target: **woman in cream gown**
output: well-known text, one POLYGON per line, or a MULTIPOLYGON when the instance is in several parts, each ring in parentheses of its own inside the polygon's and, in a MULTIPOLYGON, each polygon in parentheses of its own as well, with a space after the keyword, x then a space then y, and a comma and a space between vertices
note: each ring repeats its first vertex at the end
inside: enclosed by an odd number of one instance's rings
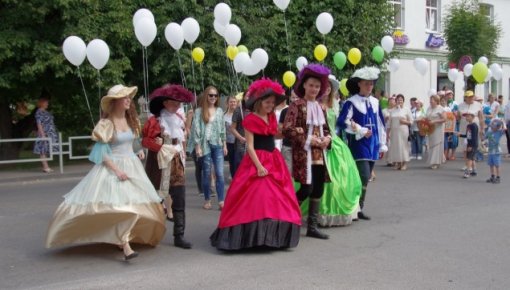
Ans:
POLYGON ((92 134, 92 139, 96 142, 88 159, 96 164, 86 176, 68 193, 64 196, 64 200, 57 209, 49 226, 46 243, 47 248, 72 244, 95 243, 107 243, 117 245, 122 248, 126 261, 135 257, 139 254, 131 249, 129 242, 148 244, 154 246, 158 244, 163 237, 165 232, 164 216, 161 204, 161 199, 149 180, 139 159, 143 159, 143 151, 138 152, 138 157, 133 151, 133 140, 138 137, 140 132, 139 123, 132 99, 138 88, 116 85, 109 90, 108 95, 101 99, 101 109, 107 114, 107 118, 99 120, 92 134))
POLYGON ((431 125, 431 132, 429 132, 429 147, 427 160, 427 164, 433 169, 437 169, 440 165, 445 160, 444 153, 444 123, 446 120, 445 111, 443 107, 439 105, 440 99, 438 95, 434 95, 430 97, 430 106, 426 113, 426 118, 431 125))
POLYGON ((409 126, 411 125, 412 121, 411 111, 407 108, 403 107, 404 101, 404 96, 400 94, 396 97, 397 106, 389 111, 390 117, 387 125, 389 138, 390 138, 389 153, 388 163, 395 163, 395 169, 400 170, 407 170, 407 163, 410 159, 408 139, 409 135, 409 126))

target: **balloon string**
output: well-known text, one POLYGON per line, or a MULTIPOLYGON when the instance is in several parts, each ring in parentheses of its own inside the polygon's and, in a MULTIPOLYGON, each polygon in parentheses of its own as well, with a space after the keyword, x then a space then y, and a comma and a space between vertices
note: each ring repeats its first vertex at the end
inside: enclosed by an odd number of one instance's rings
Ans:
MULTIPOLYGON (((229 59, 227 54, 225 53, 225 58, 227 69, 228 75, 229 77, 230 93, 233 93, 233 87, 232 78, 231 67, 229 59)), ((225 51, 226 52, 227 50, 227 45, 226 41, 224 41, 225 51)))
POLYGON ((284 20, 284 24, 286 36, 287 51, 287 55, 288 61, 289 70, 291 70, 291 64, 290 53, 289 42, 289 38, 287 26, 286 16, 285 10, 283 14, 284 20))
POLYGON ((192 71, 193 87, 194 94, 196 95, 196 80, 194 66, 194 62, 192 54, 193 48, 191 43, 190 46, 190 53, 191 61, 192 71))
POLYGON ((181 51, 177 50, 177 55, 179 66, 180 72, 182 83, 184 87, 187 87, 185 75, 183 71, 182 65, 180 57, 180 52, 181 51))
POLYGON ((143 76, 143 86, 144 84, 143 98, 144 98, 147 103, 148 101, 148 99, 146 94, 146 90, 147 86, 145 74, 146 74, 146 69, 145 54, 145 50, 143 46, 142 47, 142 66, 143 70, 142 74, 143 76))
POLYGON ((203 69, 202 62, 199 64, 201 79, 202 92, 203 91, 205 90, 204 85, 203 69))
POLYGON ((101 119, 101 78, 100 71, 98 68, 97 72, 98 88, 99 104, 99 119, 101 119))
POLYGON ((90 105, 87 94, 85 88, 83 80, 81 75, 80 68, 81 67, 77 66, 77 70, 78 74, 82 87, 83 91, 86 101, 87 107, 89 111, 90 116, 92 125, 92 127, 95 127, 95 123, 93 117, 90 105))
MULTIPOLYGON (((149 78, 149 73, 148 56, 148 51, 146 46, 145 48, 145 59, 146 77, 146 86, 145 90, 146 98, 146 104, 148 104, 149 100, 149 93, 150 89, 149 78)), ((148 113, 148 110, 147 111, 148 113)))

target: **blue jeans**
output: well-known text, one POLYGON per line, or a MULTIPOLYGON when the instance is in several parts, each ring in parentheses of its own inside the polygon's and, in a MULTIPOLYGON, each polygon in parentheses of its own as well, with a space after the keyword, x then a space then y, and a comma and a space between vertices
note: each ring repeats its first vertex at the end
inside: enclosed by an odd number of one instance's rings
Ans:
POLYGON ((204 192, 204 197, 206 201, 210 201, 210 189, 211 167, 211 162, 214 167, 215 175, 216 173, 216 190, 218 199, 218 203, 224 201, 224 160, 223 147, 220 145, 210 145, 210 153, 203 156, 202 179, 202 188, 204 192))
POLYGON ((418 131, 414 131, 412 132, 411 141, 411 155, 416 157, 418 156, 422 156, 423 145, 423 141, 424 137, 420 135, 418 131))

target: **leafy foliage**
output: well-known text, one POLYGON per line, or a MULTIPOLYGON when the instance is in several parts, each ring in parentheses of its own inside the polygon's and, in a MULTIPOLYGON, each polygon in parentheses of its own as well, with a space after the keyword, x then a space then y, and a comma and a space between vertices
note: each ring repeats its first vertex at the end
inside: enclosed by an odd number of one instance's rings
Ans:
POLYGON ((449 11, 446 17, 444 34, 449 48, 449 60, 456 63, 463 55, 469 55, 475 60, 482 56, 486 56, 490 59, 494 57, 498 47, 499 39, 501 35, 501 25, 498 23, 491 23, 491 21, 486 15, 483 7, 481 8, 478 0, 463 0, 459 2, 455 2, 449 7, 449 11))
MULTIPOLYGON (((225 55, 225 42, 213 29, 213 9, 219 1, 205 0, 177 0, 173 1, 143 0, 128 1, 118 0, 105 1, 97 0, 57 0, 53 1, 35 0, 0 0, 0 83, 0 112, 6 116, 0 117, 0 135, 4 138, 10 137, 12 104, 24 100, 34 100, 45 87, 52 95, 51 107, 58 128, 66 134, 81 135, 90 133, 91 126, 76 68, 65 60, 61 48, 64 39, 71 35, 78 35, 87 43, 96 37, 108 42, 111 53, 109 62, 100 73, 101 82, 98 82, 98 72, 85 62, 80 69, 96 120, 98 115, 99 99, 112 84, 121 83, 143 87, 141 46, 136 39, 132 23, 132 16, 137 9, 144 7, 150 9, 154 14, 159 33, 155 41, 148 49, 150 90, 164 83, 181 83, 178 55, 189 88, 198 93, 202 90, 202 75, 204 85, 214 84, 223 93, 229 94, 235 91, 231 81, 235 79, 225 55), (188 16, 194 17, 200 23, 201 33, 194 46, 202 47, 206 55, 202 66, 194 65, 194 75, 192 74, 191 47, 185 43, 180 52, 175 52, 165 40, 163 31, 169 22, 180 22, 188 16)), ((241 42, 251 50, 261 46, 268 52, 270 59, 264 75, 280 80, 284 72, 290 69, 295 70, 295 59, 301 55, 312 61, 314 47, 324 42, 330 51, 324 63, 334 68, 332 55, 339 50, 346 52, 353 47, 358 47, 364 56, 359 66, 371 64, 370 51, 392 27, 392 12, 386 0, 331 0, 317 1, 293 0, 284 14, 269 0, 232 0, 225 2, 231 6, 233 16, 231 22, 239 25, 243 34, 241 42), (332 32, 324 37, 316 29, 315 20, 318 13, 329 11, 336 20, 332 32), (289 44, 287 49, 284 16, 287 21, 289 44)), ((260 74, 254 77, 240 76, 240 87, 245 89, 252 80, 259 78, 260 74)), ((355 67, 348 65, 341 71, 335 71, 343 77, 348 76, 355 67)))

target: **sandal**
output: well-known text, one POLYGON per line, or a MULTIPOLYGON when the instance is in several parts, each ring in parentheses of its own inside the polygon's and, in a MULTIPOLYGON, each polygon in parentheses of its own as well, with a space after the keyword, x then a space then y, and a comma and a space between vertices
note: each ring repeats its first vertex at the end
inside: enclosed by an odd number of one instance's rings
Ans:
POLYGON ((203 205, 203 209, 209 210, 213 207, 212 206, 210 201, 205 201, 207 202, 203 205))
POLYGON ((46 173, 50 173, 54 171, 54 170, 48 167, 49 168, 45 168, 41 170, 46 173))
POLYGON ((219 207, 220 212, 222 210, 224 206, 224 202, 223 201, 218 203, 219 207))

